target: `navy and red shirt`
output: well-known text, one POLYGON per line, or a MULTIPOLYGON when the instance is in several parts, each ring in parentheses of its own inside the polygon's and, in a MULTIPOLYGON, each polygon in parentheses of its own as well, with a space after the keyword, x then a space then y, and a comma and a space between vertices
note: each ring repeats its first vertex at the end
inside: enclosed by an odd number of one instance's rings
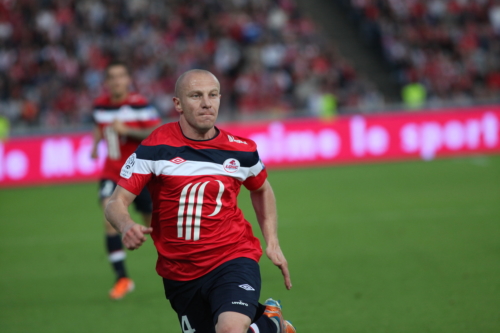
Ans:
POLYGON ((161 121, 157 110, 149 104, 145 97, 137 93, 130 93, 127 98, 118 103, 113 103, 110 96, 106 94, 99 97, 94 101, 93 117, 106 142, 108 152, 101 176, 102 179, 109 179, 118 183, 120 170, 126 160, 135 150, 139 145, 141 141, 130 137, 118 135, 110 126, 116 118, 132 128, 145 129, 157 126, 161 121))
POLYGON ((259 189, 264 183, 268 175, 258 155, 256 144, 250 140, 234 136, 221 129, 213 139, 201 141, 192 140, 184 136, 178 123, 169 123, 158 128, 147 138, 129 158, 121 170, 121 179, 118 184, 137 196, 147 184, 153 201, 152 237, 158 252, 157 271, 160 276, 171 280, 186 281, 201 277, 225 262, 240 257, 244 257, 259 261, 262 251, 259 240, 253 235, 252 228, 237 205, 237 198, 242 185, 251 190, 259 189))

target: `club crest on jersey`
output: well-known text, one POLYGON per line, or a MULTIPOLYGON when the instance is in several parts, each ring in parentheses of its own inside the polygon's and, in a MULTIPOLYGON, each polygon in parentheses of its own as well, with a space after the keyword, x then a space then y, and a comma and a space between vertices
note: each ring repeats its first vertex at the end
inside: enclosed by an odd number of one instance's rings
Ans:
POLYGON ((128 179, 130 178, 133 172, 133 168, 135 164, 136 160, 136 155, 134 152, 127 160, 123 167, 122 168, 120 174, 121 177, 128 179))
POLYGON ((237 160, 232 158, 224 161, 223 166, 224 170, 229 173, 233 173, 239 170, 240 166, 240 162, 237 160))

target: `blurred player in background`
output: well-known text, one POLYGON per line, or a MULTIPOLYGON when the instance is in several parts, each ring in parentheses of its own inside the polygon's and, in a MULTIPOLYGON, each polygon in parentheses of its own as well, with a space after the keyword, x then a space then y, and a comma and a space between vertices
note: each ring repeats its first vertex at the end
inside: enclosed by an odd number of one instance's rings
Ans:
MULTIPOLYGON (((108 65, 105 71, 105 85, 108 91, 94 101, 93 117, 96 124, 94 132, 94 143, 92 153, 92 158, 98 158, 98 144, 103 138, 107 143, 107 156, 101 176, 99 187, 99 200, 104 209, 120 178, 120 170, 127 159, 139 145, 154 129, 160 125, 161 120, 155 108, 149 104, 146 98, 137 93, 131 92, 132 80, 127 66, 120 62, 113 62, 108 65)), ((116 275, 116 282, 109 294, 112 299, 120 299, 134 289, 134 283, 127 275, 125 264, 126 255, 120 236, 105 218, 106 248, 110 262, 116 275)), ((141 214, 145 225, 149 226, 151 222, 152 202, 148 190, 144 189, 134 201, 135 207, 141 214)))
POLYGON ((237 198, 242 184, 248 189, 256 216, 267 246, 266 253, 273 263, 281 269, 287 290, 292 287, 288 265, 278 242, 276 203, 272 188, 267 179, 267 172, 258 155, 256 144, 251 140, 237 137, 215 127, 220 103, 220 83, 214 75, 205 70, 192 70, 181 75, 176 83, 174 105, 180 116, 180 121, 163 125, 152 133, 127 160, 120 173, 121 178, 105 211, 106 217, 122 235, 125 246, 130 249, 138 249, 146 239, 145 234, 151 234, 158 252, 157 271, 163 278, 165 294, 177 314, 183 333, 295 333, 295 328, 282 317, 280 302, 271 299, 260 305, 261 278, 258 262, 262 254, 261 242, 253 235, 252 228, 237 205, 237 198), (140 194, 147 185, 151 192, 154 208, 151 228, 134 223, 128 212, 128 207, 140 194))

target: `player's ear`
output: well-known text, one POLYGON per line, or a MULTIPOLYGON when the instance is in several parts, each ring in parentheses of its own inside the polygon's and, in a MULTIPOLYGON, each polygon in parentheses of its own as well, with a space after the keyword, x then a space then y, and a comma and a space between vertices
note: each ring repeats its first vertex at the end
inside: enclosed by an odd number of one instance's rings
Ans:
POLYGON ((179 113, 182 113, 183 112, 180 100, 178 97, 173 97, 173 101, 175 110, 179 113))

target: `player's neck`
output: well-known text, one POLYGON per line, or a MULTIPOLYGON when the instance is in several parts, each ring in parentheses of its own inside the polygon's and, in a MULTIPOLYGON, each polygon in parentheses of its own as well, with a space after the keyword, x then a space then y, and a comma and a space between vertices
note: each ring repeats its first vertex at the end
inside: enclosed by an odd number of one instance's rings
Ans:
POLYGON ((128 96, 129 93, 127 92, 120 94, 112 94, 110 95, 110 99, 113 104, 122 102, 126 100, 128 96))
POLYGON ((189 139, 198 141, 203 140, 208 140, 212 139, 217 136, 218 132, 218 130, 214 127, 206 131, 200 131, 193 127, 188 124, 188 123, 181 120, 179 123, 182 132, 185 137, 189 139))

